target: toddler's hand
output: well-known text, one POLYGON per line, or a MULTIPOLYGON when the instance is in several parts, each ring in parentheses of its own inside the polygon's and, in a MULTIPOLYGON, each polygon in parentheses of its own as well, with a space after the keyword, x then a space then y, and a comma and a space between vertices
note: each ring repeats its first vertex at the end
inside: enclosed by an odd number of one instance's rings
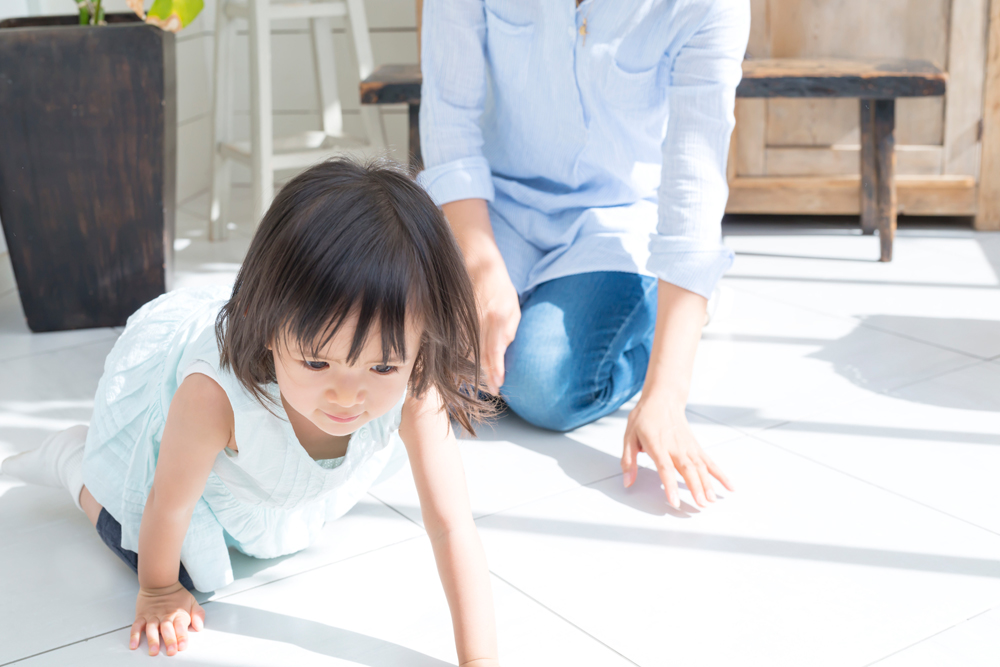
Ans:
POLYGON ((145 628, 150 656, 158 655, 161 635, 167 656, 171 656, 187 647, 189 625, 195 631, 200 631, 204 625, 204 611, 188 590, 179 583, 160 589, 140 589, 136 604, 136 617, 131 629, 130 649, 136 649, 139 645, 142 632, 145 628))

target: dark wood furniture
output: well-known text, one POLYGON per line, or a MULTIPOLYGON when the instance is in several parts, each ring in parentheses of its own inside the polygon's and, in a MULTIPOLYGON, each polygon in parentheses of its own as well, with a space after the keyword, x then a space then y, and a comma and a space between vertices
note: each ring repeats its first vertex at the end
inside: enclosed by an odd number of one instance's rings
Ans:
MULTIPOLYGON (((895 150, 894 145, 895 99, 899 97, 939 96, 945 93, 947 75, 929 62, 916 60, 802 60, 779 59, 775 60, 746 60, 743 64, 743 78, 736 91, 738 97, 838 97, 859 98, 861 111, 861 217, 863 233, 870 234, 880 231, 880 261, 891 261, 896 222, 895 150)), ((409 105, 411 170, 418 171, 421 165, 419 138, 419 115, 421 76, 419 65, 387 65, 379 68, 361 83, 361 101, 365 104, 405 103, 409 105)))
POLYGON ((122 325, 134 311, 169 288, 173 251, 176 160, 175 35, 143 23, 133 14, 108 16, 109 26, 78 26, 78 16, 13 19, 0 23, 0 211, 21 302, 30 329, 35 332, 122 325))
POLYGON ((421 96, 422 77, 419 65, 386 65, 376 68, 372 74, 360 83, 361 104, 409 104, 409 148, 409 167, 414 174, 422 169, 419 128, 419 111, 421 96))
POLYGON ((880 233, 880 261, 891 261, 897 214, 897 203, 895 177, 895 99, 899 97, 939 96, 945 93, 947 75, 929 62, 917 60, 804 60, 778 59, 774 60, 746 60, 743 64, 743 78, 736 91, 737 97, 843 97, 860 99, 861 161, 861 223, 864 234, 880 233))

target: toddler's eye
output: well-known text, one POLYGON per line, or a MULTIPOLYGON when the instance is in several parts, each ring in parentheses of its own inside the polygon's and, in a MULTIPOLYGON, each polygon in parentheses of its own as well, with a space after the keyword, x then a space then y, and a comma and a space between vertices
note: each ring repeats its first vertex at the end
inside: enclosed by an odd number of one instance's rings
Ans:
POLYGON ((372 370, 381 375, 387 375, 392 373, 396 370, 396 366, 384 365, 377 365, 372 367, 372 370))
POLYGON ((328 366, 328 362, 314 361, 304 361, 305 365, 309 368, 315 370, 322 370, 328 366))

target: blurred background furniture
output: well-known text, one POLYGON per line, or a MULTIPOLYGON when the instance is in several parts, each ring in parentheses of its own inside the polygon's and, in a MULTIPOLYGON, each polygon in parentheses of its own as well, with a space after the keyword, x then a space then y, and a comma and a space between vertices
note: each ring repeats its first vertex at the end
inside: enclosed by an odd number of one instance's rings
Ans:
POLYGON ((419 63, 406 65, 384 65, 379 67, 360 83, 360 97, 362 105, 408 104, 408 162, 412 175, 418 173, 423 167, 420 144, 419 117, 422 77, 419 63))
MULTIPOLYGON (((946 90, 946 75, 931 63, 918 60, 872 60, 864 61, 833 59, 798 60, 794 59, 744 60, 743 78, 737 89, 737 97, 745 98, 860 98, 860 192, 861 224, 864 234, 880 233, 880 261, 891 261, 897 218, 897 195, 895 178, 896 160, 894 135, 896 99, 944 95, 946 90)), ((759 190, 766 198, 776 194, 765 190, 759 190)), ((766 199, 757 205, 768 206, 766 199)))
POLYGON ((346 17, 351 32, 359 78, 365 78, 373 69, 374 61, 363 0, 335 0, 323 2, 272 3, 268 0, 218 0, 216 15, 213 106, 214 124, 211 145, 213 149, 212 181, 209 205, 209 235, 212 240, 225 238, 230 194, 230 163, 236 161, 249 166, 251 174, 252 219, 256 225, 273 198, 275 172, 279 170, 302 169, 338 153, 370 154, 384 151, 386 141, 378 111, 370 107, 361 109, 363 132, 360 136, 345 133, 340 98, 337 90, 336 59, 329 20, 335 17, 346 17), (271 51, 271 22, 287 19, 308 19, 316 87, 322 122, 320 129, 274 138, 271 51), (236 34, 236 19, 245 19, 249 22, 250 141, 233 141, 233 41, 236 34))
MULTIPOLYGON (((750 0, 752 17, 747 59, 900 58, 927 60, 949 74, 946 96, 900 99, 895 110, 898 212, 909 215, 975 216, 978 229, 1000 229, 1000 53, 1000 2, 993 0, 750 0)), ((736 126, 730 158, 730 195, 727 213, 860 215, 861 211, 859 155, 861 151, 860 120, 854 99, 742 98, 736 102, 736 126)))

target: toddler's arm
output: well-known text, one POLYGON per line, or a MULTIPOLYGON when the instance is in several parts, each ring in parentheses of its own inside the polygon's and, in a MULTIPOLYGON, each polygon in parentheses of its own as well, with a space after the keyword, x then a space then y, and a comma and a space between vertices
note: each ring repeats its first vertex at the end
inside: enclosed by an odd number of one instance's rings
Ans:
POLYGON ((498 665, 498 656, 492 595, 486 559, 472 516, 461 458, 455 436, 436 391, 430 390, 421 401, 409 396, 404 404, 400 435, 406 446, 419 496, 424 525, 432 544, 441 580, 451 611, 457 651, 461 666, 477 666, 498 665))
POLYGON ((145 628, 150 656, 158 653, 161 635, 168 656, 186 648, 188 626, 200 631, 204 621, 204 613, 191 594, 179 584, 180 551, 195 505, 203 493, 206 481, 218 453, 229 444, 233 436, 233 413, 225 391, 215 382, 202 374, 192 374, 185 379, 173 397, 166 421, 152 487, 146 503, 140 527, 138 568, 140 589, 136 605, 136 618, 131 630, 130 648, 135 649, 145 628))

